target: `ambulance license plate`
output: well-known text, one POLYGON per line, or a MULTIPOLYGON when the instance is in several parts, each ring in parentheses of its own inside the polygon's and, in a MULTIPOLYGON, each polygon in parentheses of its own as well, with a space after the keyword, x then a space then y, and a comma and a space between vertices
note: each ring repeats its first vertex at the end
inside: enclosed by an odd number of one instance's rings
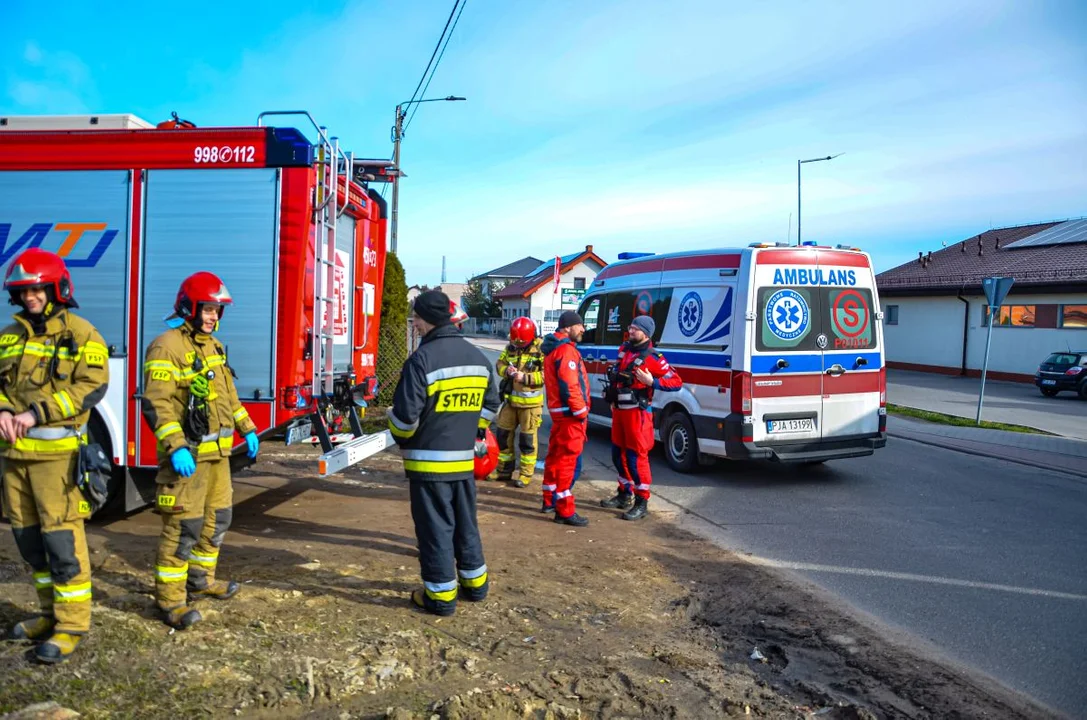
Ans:
POLYGON ((815 430, 815 422, 814 418, 801 418, 797 419, 791 419, 766 421, 767 432, 773 434, 799 432, 811 432, 815 430))

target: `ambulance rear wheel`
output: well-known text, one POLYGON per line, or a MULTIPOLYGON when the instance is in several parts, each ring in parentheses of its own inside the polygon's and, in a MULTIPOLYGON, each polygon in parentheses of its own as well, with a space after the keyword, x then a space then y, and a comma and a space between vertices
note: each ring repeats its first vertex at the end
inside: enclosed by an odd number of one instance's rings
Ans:
POLYGON ((699 466, 699 454, 697 438, 690 418, 682 411, 676 411, 667 416, 663 429, 660 435, 663 442, 666 460, 669 466, 678 472, 689 473, 695 472, 699 466))

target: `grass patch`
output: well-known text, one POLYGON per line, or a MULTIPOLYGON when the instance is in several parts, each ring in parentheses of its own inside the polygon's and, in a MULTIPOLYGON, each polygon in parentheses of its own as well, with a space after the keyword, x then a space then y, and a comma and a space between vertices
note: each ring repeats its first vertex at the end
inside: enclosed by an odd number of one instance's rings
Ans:
POLYGON ((983 420, 979 426, 974 419, 962 417, 897 405, 888 403, 887 408, 889 413, 945 425, 968 427, 976 427, 1022 433, 1049 435, 1049 433, 1033 428, 1019 425, 987 421, 983 420))

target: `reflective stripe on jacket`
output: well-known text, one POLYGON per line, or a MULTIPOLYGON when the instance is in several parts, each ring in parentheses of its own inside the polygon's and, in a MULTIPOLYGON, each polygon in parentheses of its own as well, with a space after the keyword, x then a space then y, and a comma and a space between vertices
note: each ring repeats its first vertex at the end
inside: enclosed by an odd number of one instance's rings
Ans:
POLYGON ((257 429, 239 400, 232 372, 222 345, 211 335, 195 332, 188 323, 178 328, 168 330, 153 341, 145 353, 143 398, 141 404, 144 418, 156 436, 160 464, 181 447, 195 448, 198 457, 207 459, 230 456, 233 445, 234 430, 244 435, 257 429), (209 379, 208 412, 208 432, 199 438, 186 438, 182 428, 189 401, 189 389, 196 375, 203 375, 209 379))
POLYGON ((559 331, 543 339, 542 350, 546 353, 544 368, 547 405, 552 418, 561 417, 584 419, 588 416, 590 396, 587 374, 580 353, 565 331, 559 331))
POLYGON ((80 437, 90 417, 90 411, 105 396, 109 379, 108 350, 101 335, 91 323, 65 308, 53 312, 36 330, 25 311, 14 315, 15 322, 0 331, 0 410, 17 414, 30 410, 37 419, 37 424, 23 437, 10 444, 0 440, 0 448, 5 456, 17 459, 32 459, 38 456, 73 452, 78 449, 80 437))
POLYGON ((654 348, 651 342, 647 342, 645 346, 639 347, 632 346, 628 340, 619 347, 617 364, 619 372, 632 373, 635 367, 641 367, 650 373, 654 379, 652 385, 647 385, 633 378, 632 384, 618 389, 618 400, 615 406, 619 409, 632 409, 637 408, 648 409, 652 401, 654 390, 672 392, 680 390, 682 386, 682 380, 679 375, 668 363, 662 354, 654 348))
POLYGON ((402 451, 405 473, 412 480, 443 481, 473 478, 475 441, 478 428, 487 428, 495 416, 500 404, 495 373, 486 357, 466 340, 454 326, 446 325, 434 329, 423 338, 418 350, 409 357, 402 369, 388 416, 389 429, 402 451))
POLYGON ((516 407, 542 407, 544 400, 544 388, 542 338, 536 338, 526 347, 520 348, 511 343, 503 350, 496 364, 500 385, 504 382, 508 368, 512 367, 525 374, 525 382, 510 380, 512 387, 510 391, 504 394, 502 400, 516 407))

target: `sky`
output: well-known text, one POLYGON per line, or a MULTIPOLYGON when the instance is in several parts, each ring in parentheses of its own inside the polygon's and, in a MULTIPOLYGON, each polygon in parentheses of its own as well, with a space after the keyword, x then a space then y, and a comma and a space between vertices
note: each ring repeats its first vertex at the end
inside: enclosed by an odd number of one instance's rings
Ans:
MULTIPOLYGON (((438 283, 444 254, 450 283, 530 255, 545 259, 590 245, 607 262, 623 251, 660 252, 797 240, 797 160, 844 153, 834 160, 803 165, 802 240, 850 244, 869 250, 879 271, 990 228, 1087 216, 1087 4, 1077 0, 968 0, 906 3, 696 0, 530 1, 466 0, 466 4, 426 96, 464 95, 468 101, 419 105, 403 140, 398 249, 410 284, 438 283)), ((453 6, 453 0, 226 3, 194 0, 180 4, 114 1, 96 10, 87 2, 7 0, 0 5, 0 114, 132 113, 155 122, 175 111, 202 126, 253 124, 263 109, 307 109, 359 157, 391 157, 390 131, 396 104, 411 97, 453 6)))

